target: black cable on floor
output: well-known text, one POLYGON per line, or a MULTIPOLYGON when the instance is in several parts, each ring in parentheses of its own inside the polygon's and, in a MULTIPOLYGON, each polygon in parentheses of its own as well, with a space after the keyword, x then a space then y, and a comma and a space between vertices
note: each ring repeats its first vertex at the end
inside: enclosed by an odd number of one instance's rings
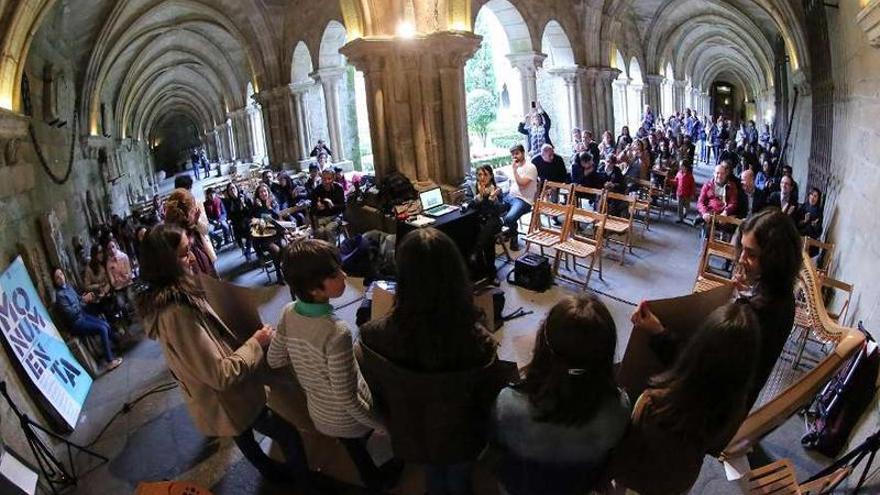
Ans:
POLYGON ((151 395, 172 390, 178 387, 177 383, 172 381, 158 385, 137 397, 132 401, 124 403, 122 408, 113 415, 95 437, 85 447, 91 447, 100 440, 100 439, 114 422, 121 416, 130 412, 136 404, 151 395))

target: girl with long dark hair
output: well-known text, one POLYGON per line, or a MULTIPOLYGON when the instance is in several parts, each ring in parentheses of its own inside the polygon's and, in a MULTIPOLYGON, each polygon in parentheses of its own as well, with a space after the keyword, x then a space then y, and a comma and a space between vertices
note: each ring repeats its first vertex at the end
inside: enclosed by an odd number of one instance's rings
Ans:
POLYGON ((713 312, 684 347, 670 370, 652 378, 648 389, 640 396, 635 405, 631 425, 623 441, 614 450, 611 471, 616 483, 644 495, 665 495, 687 492, 699 475, 705 455, 719 453, 733 437, 750 407, 748 395, 754 386, 761 342, 758 317, 745 299, 721 307, 713 312))
POLYGON ((483 165, 478 168, 472 207, 477 213, 481 225, 474 248, 473 257, 476 279, 485 279, 495 283, 495 237, 501 231, 502 225, 500 214, 502 205, 500 188, 496 185, 493 170, 490 165, 483 165))
POLYGON ((412 232, 402 239, 396 253, 398 278, 393 309, 388 316, 365 324, 361 329, 361 342, 357 352, 363 374, 373 394, 373 405, 388 427, 395 456, 408 462, 424 464, 429 495, 471 493, 471 473, 473 462, 485 445, 488 418, 491 402, 507 378, 500 371, 495 342, 482 324, 482 315, 474 304, 474 295, 463 259, 454 242, 446 234, 431 228, 424 228, 412 232))
POLYGON ((180 228, 166 223, 153 228, 143 240, 141 278, 147 288, 137 296, 137 307, 144 320, 144 328, 147 335, 161 344, 168 366, 180 387, 187 408, 200 432, 209 437, 232 437, 246 458, 266 477, 272 479, 293 479, 300 483, 307 483, 308 468, 301 440, 297 429, 266 406, 265 378, 261 373, 265 352, 275 331, 268 325, 256 330, 251 337, 243 341, 231 331, 215 312, 194 280, 189 236, 180 228), (283 464, 273 460, 264 454, 254 436, 254 431, 258 431, 280 442, 286 460, 283 464))
MULTIPOLYGON (((757 315, 760 328, 760 349, 751 352, 759 354, 758 365, 754 381, 748 393, 748 407, 754 403, 776 364, 794 324, 795 301, 794 296, 794 287, 802 262, 802 240, 791 217, 777 208, 767 208, 746 219, 739 228, 735 237, 738 254, 736 283, 739 295, 745 298, 757 315)), ((652 346, 662 360, 671 364, 685 342, 684 336, 671 334, 643 302, 631 317, 634 325, 654 334, 652 346)))
POLYGON ((608 309, 594 295, 566 296, 552 308, 537 334, 531 363, 526 367, 523 380, 520 384, 503 389, 496 400, 490 439, 490 451, 498 455, 496 474, 504 490, 511 495, 543 494, 568 495, 587 493, 592 489, 612 450, 622 437, 629 421, 629 404, 626 396, 615 384, 613 365, 616 343, 616 328, 608 309))

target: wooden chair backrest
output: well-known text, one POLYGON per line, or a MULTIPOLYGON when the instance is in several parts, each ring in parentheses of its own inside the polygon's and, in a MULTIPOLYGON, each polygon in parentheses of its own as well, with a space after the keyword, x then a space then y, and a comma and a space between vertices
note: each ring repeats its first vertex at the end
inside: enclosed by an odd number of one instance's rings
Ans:
POLYGON ((599 250, 601 248, 603 241, 605 223, 607 215, 590 210, 573 207, 571 213, 566 223, 563 235, 563 239, 573 238, 582 242, 587 242, 596 245, 599 250), (594 230, 593 236, 589 237, 578 234, 576 227, 579 224, 588 224, 592 226, 594 230))
POLYGON ((550 181, 545 181, 539 195, 538 200, 547 202, 551 202, 552 198, 551 197, 554 191, 558 192, 556 204, 571 204, 573 196, 571 193, 573 186, 572 184, 550 181), (560 197, 564 196, 564 200, 560 197))
POLYGON ((608 215, 610 218, 614 218, 622 220, 628 220, 631 225, 634 217, 636 199, 628 194, 624 194, 607 191, 604 198, 602 213, 608 215), (618 217, 608 214, 608 200, 614 200, 628 203, 627 204, 628 210, 628 218, 618 217))
POLYGON ((829 316, 836 322, 841 323, 845 321, 848 314, 848 309, 854 289, 854 285, 826 276, 822 276, 821 279, 823 288, 829 288, 838 291, 843 292, 845 298, 843 304, 841 304, 838 311, 834 314, 829 313, 829 316))
POLYGON ((537 200, 534 205, 529 229, 529 233, 535 232, 539 230, 544 230, 558 232, 562 235, 562 229, 557 229, 549 227, 544 227, 541 217, 545 215, 552 217, 563 216, 566 218, 569 216, 569 210, 573 207, 570 205, 565 205, 541 200, 537 200))
POLYGON ((814 320, 814 328, 820 328, 822 332, 836 344, 835 348, 811 370, 773 399, 751 412, 721 455, 722 460, 745 456, 760 440, 763 436, 772 431, 812 399, 817 392, 862 345, 865 339, 863 333, 855 329, 845 327, 832 320, 827 313, 822 296, 820 278, 807 255, 803 254, 803 262, 800 274, 801 283, 804 289, 810 315, 814 320))
POLYGON ((600 212, 602 211, 605 198, 605 189, 593 188, 575 184, 573 184, 573 192, 572 196, 573 198, 572 203, 577 207, 581 207, 577 202, 577 194, 585 195, 591 195, 596 198, 595 207, 595 211, 600 212))
POLYGON ((799 495, 801 494, 793 467, 788 459, 782 459, 775 462, 752 471, 748 473, 748 495, 799 495))
MULTIPOLYGON (((724 215, 713 215, 711 220, 708 239, 717 241, 718 239, 717 235, 719 231, 724 231, 718 227, 720 226, 728 226, 733 228, 734 230, 739 228, 743 220, 732 216, 724 215)), ((730 241, 720 241, 733 246, 733 236, 730 241)))

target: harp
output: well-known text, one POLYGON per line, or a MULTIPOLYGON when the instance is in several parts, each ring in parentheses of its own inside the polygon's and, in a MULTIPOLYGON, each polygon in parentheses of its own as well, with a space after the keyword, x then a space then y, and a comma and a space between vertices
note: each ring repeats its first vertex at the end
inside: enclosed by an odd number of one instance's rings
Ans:
POLYGON ((807 404, 819 390, 861 346, 865 338, 858 330, 840 325, 829 316, 822 297, 822 280, 805 252, 797 290, 802 292, 798 298, 804 318, 798 325, 809 325, 808 330, 834 348, 811 369, 785 388, 777 395, 751 412, 720 456, 720 460, 729 462, 744 458, 762 438, 780 425, 799 409, 807 404))

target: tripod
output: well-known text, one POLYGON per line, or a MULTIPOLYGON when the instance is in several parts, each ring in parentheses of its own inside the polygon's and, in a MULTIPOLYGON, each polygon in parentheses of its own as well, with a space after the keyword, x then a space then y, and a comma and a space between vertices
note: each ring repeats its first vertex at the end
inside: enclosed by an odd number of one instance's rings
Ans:
POLYGON ((48 483, 53 494, 57 495, 61 489, 76 485, 78 481, 76 467, 73 461, 73 449, 103 461, 102 464, 109 461, 108 458, 82 446, 69 441, 61 436, 49 430, 32 420, 18 408, 9 395, 5 381, 0 381, 0 393, 6 401, 19 421, 20 427, 37 462, 43 477, 48 483), (55 455, 51 449, 38 434, 39 431, 66 445, 68 461, 70 465, 69 471, 65 466, 55 455))
POLYGON ((853 488, 852 494, 858 494, 866 480, 875 457, 880 447, 880 429, 867 438, 859 445, 841 457, 832 464, 806 481, 808 483, 822 478, 831 476, 835 472, 840 471, 837 475, 832 477, 831 484, 825 489, 832 489, 840 483, 861 464, 863 460, 867 457, 867 462, 864 466, 858 482, 853 488))

